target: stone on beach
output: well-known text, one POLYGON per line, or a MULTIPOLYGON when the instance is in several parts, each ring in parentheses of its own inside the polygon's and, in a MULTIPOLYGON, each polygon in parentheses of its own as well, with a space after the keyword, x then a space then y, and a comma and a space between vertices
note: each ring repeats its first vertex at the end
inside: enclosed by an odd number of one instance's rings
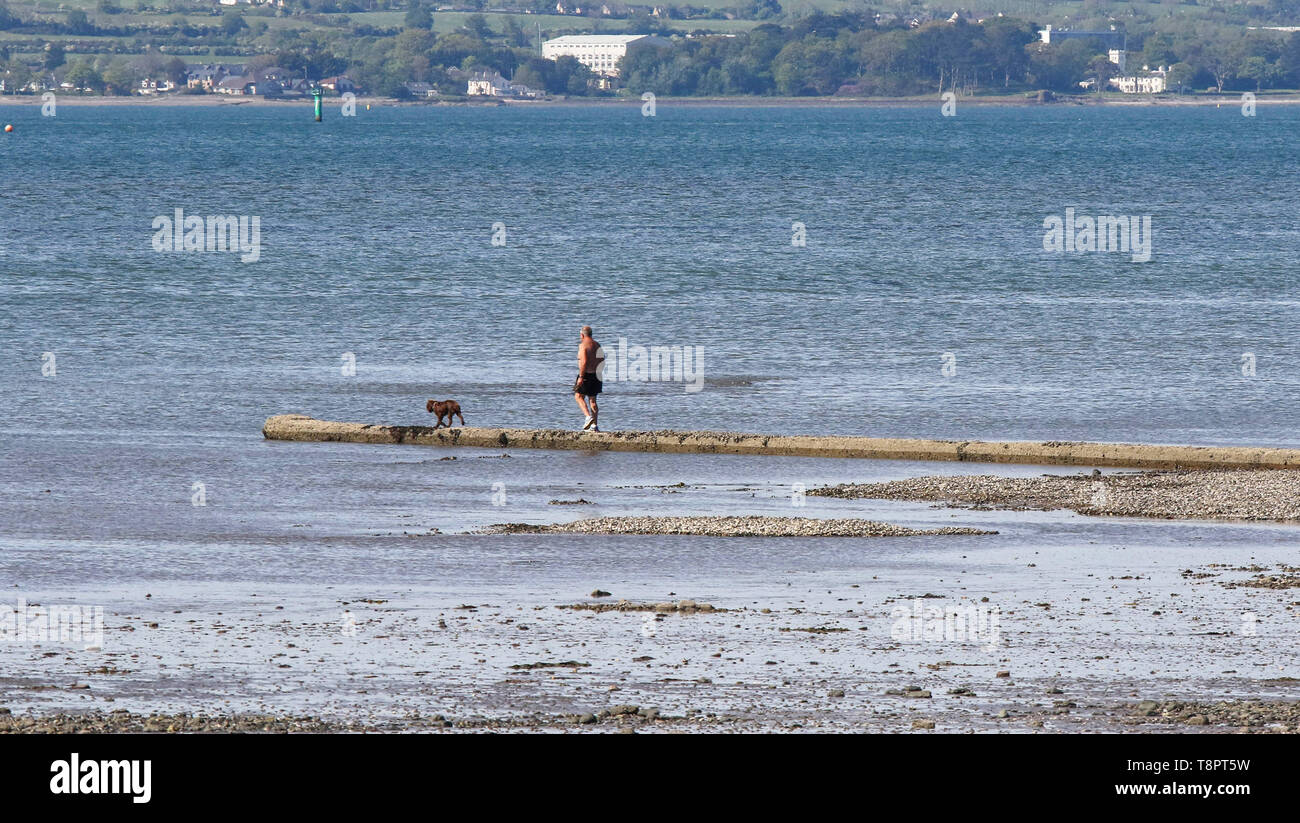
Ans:
POLYGON ((790 517, 748 516, 702 516, 660 517, 643 516, 590 518, 568 523, 545 525, 521 524, 494 524, 485 533, 508 534, 678 535, 731 537, 882 537, 956 535, 990 535, 998 532, 959 527, 944 527, 936 529, 916 529, 880 522, 857 519, 825 519, 790 517))

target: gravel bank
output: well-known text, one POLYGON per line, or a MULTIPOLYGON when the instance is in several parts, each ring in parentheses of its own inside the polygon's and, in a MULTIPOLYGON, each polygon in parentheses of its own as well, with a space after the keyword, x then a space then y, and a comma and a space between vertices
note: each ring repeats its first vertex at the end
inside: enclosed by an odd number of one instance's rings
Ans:
POLYGON ((1035 478, 1017 478, 988 475, 970 476, 928 476, 873 484, 845 484, 808 490, 809 495, 854 499, 933 501, 977 508, 1056 510, 1069 509, 1082 514, 1102 516, 1130 516, 1175 519, 1208 519, 1300 521, 1300 472, 1281 470, 1199 470, 1195 471, 1158 471, 1102 475, 1051 475, 1035 478))
MULTIPOLYGON (((524 732, 547 731, 608 733, 671 732, 748 732, 772 730, 771 724, 749 716, 688 709, 681 715, 665 714, 657 707, 634 704, 619 704, 584 712, 528 714, 496 717, 477 715, 449 718, 441 714, 425 715, 417 713, 391 720, 334 722, 312 717, 261 715, 200 716, 189 714, 132 714, 128 712, 69 712, 22 716, 0 715, 0 734, 49 734, 144 733, 173 734, 248 733, 343 733, 524 732)), ((1100 731, 1114 733, 1154 731, 1264 734, 1273 733, 1300 733, 1300 704, 1292 701, 1232 701, 1210 702, 1156 701, 1084 704, 1058 698, 1052 705, 997 712, 996 722, 1008 725, 1007 731, 1054 732, 1100 731)), ((916 714, 940 717, 907 717, 895 731, 958 731, 960 727, 940 711, 921 709, 916 714)), ((781 730, 850 731, 854 728, 821 729, 814 723, 789 722, 781 730)), ((929 691, 898 692, 923 704, 933 699, 929 691)), ((842 689, 831 694, 836 700, 846 698, 842 689)))
POLYGON ((1133 716, 1129 723, 1148 723, 1193 726, 1233 726, 1242 732, 1253 733, 1265 732, 1300 733, 1300 704, 1292 701, 1237 701, 1210 703, 1167 701, 1142 701, 1131 709, 1133 716))
POLYGON ((443 731, 478 732, 540 731, 549 730, 609 733, 635 733, 639 731, 679 730, 694 731, 743 730, 755 724, 743 718, 691 710, 680 716, 664 715, 657 707, 623 704, 581 713, 556 714, 538 713, 515 716, 495 717, 474 715, 453 718, 415 713, 399 719, 377 722, 371 721, 331 722, 312 717, 294 717, 261 715, 198 716, 189 714, 132 714, 128 712, 68 712, 40 715, 0 715, 0 734, 111 734, 298 733, 426 733, 443 731))
POLYGON ((133 714, 127 711, 68 713, 48 715, 14 715, 0 709, 0 734, 147 733, 320 733, 364 730, 361 725, 326 721, 313 717, 298 717, 271 715, 202 716, 187 714, 133 714))
POLYGON ((959 527, 919 530, 886 523, 856 519, 825 519, 759 516, 729 517, 714 516, 660 517, 592 517, 569 523, 546 525, 520 524, 495 524, 483 532, 494 534, 552 534, 556 533, 606 535, 676 535, 738 537, 882 537, 948 535, 984 535, 998 532, 959 527))

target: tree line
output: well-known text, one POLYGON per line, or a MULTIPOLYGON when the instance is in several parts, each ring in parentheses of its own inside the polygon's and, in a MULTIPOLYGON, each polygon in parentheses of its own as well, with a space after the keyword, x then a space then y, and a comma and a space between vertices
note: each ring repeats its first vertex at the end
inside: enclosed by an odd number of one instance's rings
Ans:
MULTIPOLYGON (((1078 93, 1084 80, 1101 89, 1120 71, 1105 54, 1116 40, 1127 38, 1128 72, 1165 66, 1171 91, 1231 91, 1300 88, 1300 34, 1257 30, 1217 20, 1149 22, 1131 25, 1081 20, 1079 29, 1115 27, 1116 37, 1040 42, 1037 23, 1009 17, 993 17, 978 21, 938 19, 916 25, 909 20, 865 11, 780 18, 734 36, 674 36, 666 46, 632 48, 622 64, 620 82, 629 92, 684 96, 770 95, 775 96, 855 95, 884 96, 993 93, 1040 89, 1078 93)), ((542 60, 535 41, 513 15, 495 30, 484 15, 470 15, 460 30, 434 35, 431 8, 410 0, 401 28, 379 29, 356 23, 324 28, 267 27, 265 21, 230 11, 198 27, 181 20, 130 41, 141 57, 77 54, 65 63, 57 43, 44 49, 42 71, 77 73, 94 81, 83 87, 128 94, 144 78, 177 75, 176 54, 201 42, 225 54, 257 55, 253 62, 280 66, 311 80, 347 72, 367 93, 404 97, 409 81, 432 83, 448 94, 465 91, 450 71, 497 71, 521 84, 563 95, 601 94, 588 70, 574 59, 542 60)), ((32 62, 0 49, 0 73, 15 81, 30 73, 32 62)), ((672 34, 663 21, 627 21, 622 29, 610 27, 607 32, 672 34)), ((82 33, 96 27, 74 9, 62 25, 82 33)), ((0 29, 28 26, 0 1, 0 29)), ((1269 0, 1268 11, 1282 15, 1300 0, 1269 0)))
MULTIPOLYGON (((1091 80, 1100 89, 1121 70, 1108 58, 1108 51, 1126 33, 1119 29, 1115 38, 1081 38, 1042 43, 1038 24, 1008 17, 992 17, 979 22, 937 20, 914 27, 896 21, 881 26, 868 14, 814 14, 788 25, 762 24, 739 38, 692 38, 675 41, 669 49, 635 49, 623 62, 623 77, 630 91, 684 96, 759 95, 801 96, 841 94, 891 96, 952 92, 963 94, 1031 89, 1080 92, 1080 83, 1091 80)), ((1127 33, 1127 72, 1166 68, 1171 90, 1255 90, 1300 87, 1300 35, 1208 25, 1162 32, 1127 33)))

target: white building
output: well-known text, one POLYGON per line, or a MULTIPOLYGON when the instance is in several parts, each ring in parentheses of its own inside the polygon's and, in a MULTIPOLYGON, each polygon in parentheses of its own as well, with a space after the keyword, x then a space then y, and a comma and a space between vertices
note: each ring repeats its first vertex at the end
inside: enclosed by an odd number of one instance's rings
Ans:
POLYGON ((148 78, 140 81, 139 92, 142 95, 151 95, 170 91, 176 88, 176 84, 170 80, 165 79, 161 80, 153 78, 148 78))
POLYGON ((1163 72, 1157 72, 1147 76, 1127 76, 1109 79, 1109 84, 1125 94, 1155 94, 1165 92, 1167 87, 1166 78, 1163 72))
POLYGON ((475 96, 510 97, 535 99, 544 96, 543 92, 524 85, 511 82, 496 72, 476 72, 467 79, 467 95, 475 96))
POLYGON ((611 77, 619 76, 618 62, 625 56, 630 45, 637 43, 667 45, 669 41, 653 35, 568 35, 546 41, 542 48, 542 56, 547 59, 555 60, 562 56, 572 56, 596 74, 611 77))

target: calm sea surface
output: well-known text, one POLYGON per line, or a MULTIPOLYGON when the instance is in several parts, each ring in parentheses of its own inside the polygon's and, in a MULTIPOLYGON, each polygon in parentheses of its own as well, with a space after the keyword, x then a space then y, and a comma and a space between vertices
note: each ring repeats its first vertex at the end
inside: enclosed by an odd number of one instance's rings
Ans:
MULTIPOLYGON (((315 123, 305 107, 62 107, 49 119, 34 106, 0 106, 0 119, 17 127, 0 141, 0 434, 0 529, 14 539, 216 540, 245 533, 261 510, 284 541, 303 511, 348 511, 347 526, 365 532, 427 490, 428 526, 453 524, 506 470, 469 475, 427 452, 263 443, 258 430, 267 415, 285 412, 368 422, 425 423, 425 398, 458 398, 470 425, 575 426, 581 422, 570 395, 577 327, 590 322, 603 344, 701 346, 705 390, 687 393, 680 383, 607 383, 601 426, 943 437, 1299 445, 1300 208, 1296 200, 1300 107, 1263 107, 1250 119, 1236 108, 1104 107, 963 108, 949 119, 938 108, 715 108, 661 104, 651 119, 634 103, 619 107, 381 108, 315 123), (1082 215, 1150 216, 1155 238, 1149 263, 1116 253, 1045 253, 1043 221, 1070 208, 1082 215), (260 217, 260 260, 244 264, 238 254, 155 252, 153 218, 188 213, 260 217), (193 483, 203 482, 210 507, 242 502, 216 523, 190 512, 193 483), (793 223, 805 224, 807 247, 791 245, 793 223), (494 224, 505 224, 505 245, 493 245, 494 224)), ((589 473, 598 482, 683 479, 672 459, 569 466, 574 456, 542 455, 532 477, 544 506, 545 480, 589 473)))

